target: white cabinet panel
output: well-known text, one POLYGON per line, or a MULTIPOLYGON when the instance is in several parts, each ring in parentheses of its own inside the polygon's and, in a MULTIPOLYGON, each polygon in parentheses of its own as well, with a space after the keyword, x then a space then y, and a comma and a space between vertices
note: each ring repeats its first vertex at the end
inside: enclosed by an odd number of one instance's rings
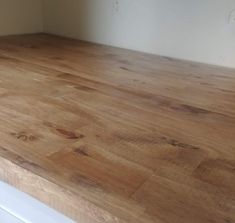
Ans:
POLYGON ((50 223, 75 223, 73 221, 47 206, 26 194, 21 192, 14 188, 0 181, 0 223, 7 223, 9 222, 14 223, 43 223, 41 222, 50 223), (15 220, 10 221, 11 218, 15 220))
POLYGON ((4 210, 3 211, 0 207, 0 222, 3 223, 25 223, 14 216, 10 214, 4 210))

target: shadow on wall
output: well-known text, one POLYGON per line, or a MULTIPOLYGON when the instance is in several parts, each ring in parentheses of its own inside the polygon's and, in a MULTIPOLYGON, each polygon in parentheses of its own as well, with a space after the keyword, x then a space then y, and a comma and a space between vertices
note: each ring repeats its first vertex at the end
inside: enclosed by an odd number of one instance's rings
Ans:
POLYGON ((43 31, 42 14, 41 0, 0 0, 0 34, 1 36, 5 35, 18 34, 30 33, 41 32, 43 31))

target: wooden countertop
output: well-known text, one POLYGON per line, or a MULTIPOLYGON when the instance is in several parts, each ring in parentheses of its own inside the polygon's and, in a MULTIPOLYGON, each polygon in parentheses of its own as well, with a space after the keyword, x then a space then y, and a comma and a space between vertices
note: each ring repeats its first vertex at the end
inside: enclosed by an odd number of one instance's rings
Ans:
POLYGON ((0 179, 5 181, 41 200, 80 223, 231 223, 235 221, 235 70, 182 61, 99 45, 42 34, 0 38, 0 179))

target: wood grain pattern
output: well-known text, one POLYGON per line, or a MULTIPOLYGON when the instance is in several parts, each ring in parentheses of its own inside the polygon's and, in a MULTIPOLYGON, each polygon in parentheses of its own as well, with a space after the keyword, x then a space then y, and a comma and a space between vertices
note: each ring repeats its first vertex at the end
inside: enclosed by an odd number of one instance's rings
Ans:
POLYGON ((39 199, 81 223, 196 223, 235 223, 235 70, 140 53, 42 34, 6 37, 0 37, 0 178, 39 199))

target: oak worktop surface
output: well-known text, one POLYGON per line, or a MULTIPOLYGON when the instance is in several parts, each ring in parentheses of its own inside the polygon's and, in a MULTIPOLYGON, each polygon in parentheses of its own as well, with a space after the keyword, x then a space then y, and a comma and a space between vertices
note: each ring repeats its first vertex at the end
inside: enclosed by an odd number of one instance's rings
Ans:
POLYGON ((30 194, 80 223, 235 223, 235 70, 151 55, 43 34, 31 35, 0 37, 0 179, 30 194))

